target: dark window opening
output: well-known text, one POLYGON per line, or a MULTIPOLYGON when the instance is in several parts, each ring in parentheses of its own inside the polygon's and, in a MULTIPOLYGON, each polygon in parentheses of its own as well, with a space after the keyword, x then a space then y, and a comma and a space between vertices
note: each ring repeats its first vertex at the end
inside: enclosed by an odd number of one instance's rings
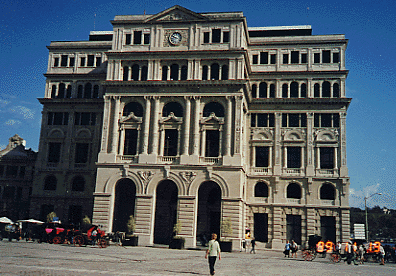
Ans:
POLYGON ((166 130, 165 131, 164 151, 164 156, 175 156, 177 155, 178 137, 178 130, 174 129, 168 129, 166 130))
POLYGON ((168 68, 167 66, 163 66, 162 69, 162 80, 165 81, 167 80, 168 74, 168 68))
POLYGON ((299 52, 297 51, 292 51, 291 54, 291 63, 294 64, 298 64, 299 62, 299 52))
POLYGON ((301 97, 304 98, 306 97, 307 93, 307 88, 306 84, 302 84, 301 87, 301 97))
POLYGON ((256 151, 256 154, 255 167, 268 167, 269 163, 269 147, 255 147, 256 151))
POLYGON ((271 54, 271 55, 270 59, 272 60, 270 60, 271 64, 276 64, 276 54, 271 54))
POLYGON ((181 80, 187 80, 188 76, 188 67, 186 66, 182 66, 181 71, 181 80))
POLYGON ((141 71, 141 81, 147 81, 148 77, 148 67, 146 66, 142 66, 141 71))
POLYGON ((135 116, 139 117, 143 117, 143 108, 141 104, 136 102, 131 102, 127 104, 126 104, 123 110, 123 116, 127 116, 132 112, 133 112, 135 116))
POLYGON ((80 176, 76 176, 73 180, 72 185, 72 191, 80 191, 80 192, 84 191, 85 185, 85 181, 84 177, 80 176))
POLYGON ((330 89, 331 87, 330 83, 327 81, 325 81, 322 86, 322 97, 324 97, 329 98, 331 93, 330 89))
POLYGON ((60 83, 59 85, 59 89, 57 98, 64 98, 65 96, 65 85, 64 83, 60 83))
POLYGON ((290 97, 293 98, 298 98, 299 94, 298 96, 298 88, 299 86, 297 82, 292 82, 290 88, 290 97))
POLYGON ((228 43, 229 41, 229 33, 230 32, 226 31, 224 32, 223 33, 223 43, 228 43))
POLYGON ((272 98, 275 98, 275 84, 270 84, 270 96, 268 97, 272 98))
POLYGON ((66 98, 71 98, 72 88, 72 86, 70 85, 68 85, 66 94, 66 98))
POLYGON ((221 29, 213 29, 212 32, 212 43, 220 43, 221 41, 221 29))
POLYGON ((183 108, 180 103, 176 102, 168 102, 163 108, 162 117, 167 117, 172 113, 177 117, 183 117, 183 108))
POLYGON ((125 131, 124 150, 124 155, 136 155, 137 153, 137 148, 138 134, 138 130, 136 129, 126 129, 125 131))
POLYGON ((317 83, 315 83, 314 88, 314 96, 315 98, 319 98, 320 96, 320 85, 317 83))
POLYGON ((330 63, 331 51, 329 50, 326 50, 322 51, 322 63, 330 63))
POLYGON ((82 206, 76 205, 71 205, 69 206, 69 210, 68 219, 70 224, 78 225, 81 223, 82 219, 82 206))
POLYGON ((150 44, 150 34, 144 34, 144 43, 145 45, 150 44))
POLYGON ((338 53, 333 53, 333 63, 339 63, 340 61, 340 54, 338 53))
POLYGON ((85 63, 86 59, 85 57, 81 57, 80 62, 80 67, 85 67, 85 63))
POLYGON ((293 239, 297 244, 301 245, 301 235, 302 237, 301 228, 301 216, 299 215, 286 215, 286 239, 290 241, 290 243, 293 239))
POLYGON ((289 54, 283 54, 283 64, 288 64, 289 62, 289 54))
POLYGON ((254 213, 254 236, 256 241, 264 242, 268 242, 268 214, 264 213, 254 213))
POLYGON ((261 52, 260 55, 260 64, 268 64, 268 52, 261 52))
POLYGON ((206 66, 203 66, 202 71, 202 80, 208 80, 208 66, 204 65, 206 66))
POLYGON ((177 64, 172 64, 170 68, 170 76, 171 80, 175 80, 175 81, 179 80, 179 65, 177 64))
POLYGON ((89 144, 87 143, 76 143, 75 156, 75 163, 79 164, 86 163, 88 162, 88 158, 89 144))
POLYGON ((87 83, 84 88, 84 98, 88 99, 91 98, 92 86, 92 84, 91 83, 87 83))
POLYGON ((141 44, 142 40, 142 31, 134 31, 134 35, 133 39, 134 39, 133 43, 136 45, 137 45, 141 44))
POLYGON ((68 56, 66 55, 61 55, 61 66, 63 67, 67 67, 68 56))
POLYGON ((220 136, 219 131, 215 130, 207 130, 206 133, 206 147, 205 156, 208 157, 218 157, 219 155, 219 138, 220 136))
POLYGON ((308 54, 305 53, 301 54, 301 62, 302 64, 306 64, 307 62, 307 55, 308 54))
POLYGON ((252 60, 253 64, 258 64, 258 55, 254 55, 252 56, 253 60, 253 62, 252 60))
POLYGON ((222 71, 221 78, 223 80, 228 80, 228 67, 227 65, 223 65, 222 67, 222 71))
POLYGON ((207 104, 206 104, 203 110, 203 117, 208 117, 213 113, 218 117, 224 117, 224 108, 220 103, 216 102, 211 102, 207 104))
POLYGON ((83 98, 83 86, 81 85, 78 86, 77 98, 83 98))
POLYGON ((301 199, 301 188, 299 184, 295 183, 290 183, 287 188, 287 198, 297 199, 301 199))
POLYGON ((60 159, 61 147, 61 143, 49 143, 48 160, 48 162, 53 163, 59 163, 60 159))
POLYGON ((134 81, 138 81, 139 79, 139 69, 140 69, 138 64, 134 64, 132 67, 131 75, 131 79, 134 81))
POLYGON ((94 86, 93 94, 93 98, 98 98, 99 96, 99 86, 97 85, 94 86))
POLYGON ((332 114, 320 114, 321 116, 321 127, 332 127, 332 114))
POLYGON ((301 147, 287 147, 287 168, 300 168, 301 166, 301 147))
POLYGON ((211 75, 210 79, 213 80, 219 80, 219 64, 215 63, 211 65, 211 75))
POLYGON ((94 55, 88 55, 88 57, 87 66, 91 67, 94 66, 94 55))
POLYGON ((204 32, 204 43, 209 43, 210 42, 210 38, 209 40, 210 36, 210 33, 208 32, 204 32))
POLYGON ((74 57, 70 57, 69 63, 69 67, 74 67, 75 63, 75 58, 74 57))
POLYGON ((258 197, 268 197, 268 187, 265 183, 261 182, 258 182, 255 186, 255 195, 253 196, 258 197))
POLYGON ((329 200, 335 200, 335 190, 333 185, 328 183, 324 183, 326 184, 323 184, 320 190, 320 199, 329 200))
POLYGON ((334 83, 333 88, 333 96, 334 98, 338 98, 340 96, 339 89, 339 85, 338 83, 334 83))
POLYGON ((314 63, 320 63, 320 53, 314 53, 314 63))
POLYGON ((57 179, 54 175, 50 175, 46 177, 44 183, 44 190, 50 190, 55 191, 56 189, 57 183, 57 179))
POLYGON ((282 97, 284 98, 288 98, 288 84, 283 84, 282 87, 282 97))
POLYGON ((252 86, 252 98, 257 98, 257 86, 258 85, 254 84, 252 86))
POLYGON ((101 57, 96 57, 96 65, 95 63, 96 67, 100 67, 101 63, 101 57))
POLYGON ((56 85, 53 85, 51 91, 51 98, 56 98, 56 89, 57 91, 56 85))
POLYGON ((54 59, 54 65, 52 66, 57 67, 59 66, 59 58, 57 57, 55 58, 54 59))
POLYGON ((262 82, 261 84, 260 82, 259 89, 259 98, 267 98, 267 84, 266 82, 262 82))
POLYGON ((334 148, 325 147, 321 147, 320 150, 320 168, 323 169, 333 169, 334 167, 334 148))
POLYGON ((126 34, 125 37, 126 45, 130 45, 131 43, 131 34, 126 34))

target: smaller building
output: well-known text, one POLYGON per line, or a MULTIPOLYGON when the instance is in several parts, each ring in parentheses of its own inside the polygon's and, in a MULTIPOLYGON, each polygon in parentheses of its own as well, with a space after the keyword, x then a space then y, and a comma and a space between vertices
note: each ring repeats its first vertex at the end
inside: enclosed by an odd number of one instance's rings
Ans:
POLYGON ((9 144, 5 149, 0 151, 0 216, 6 216, 13 220, 23 219, 27 217, 29 213, 30 199, 32 191, 34 165, 38 154, 31 149, 25 149, 26 141, 17 134, 16 133, 13 137, 9 138, 9 144))

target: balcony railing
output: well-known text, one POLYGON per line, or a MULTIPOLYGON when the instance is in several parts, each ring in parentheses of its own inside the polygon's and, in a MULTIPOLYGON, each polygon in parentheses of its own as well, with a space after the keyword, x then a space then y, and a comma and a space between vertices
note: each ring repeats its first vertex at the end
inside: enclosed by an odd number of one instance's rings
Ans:
POLYGON ((180 160, 180 158, 175 156, 160 156, 159 158, 159 162, 163 164, 179 164, 180 160))
POLYGON ((300 174, 302 173, 302 169, 300 168, 283 168, 283 173, 288 174, 300 174))
POLYGON ((330 206, 335 205, 335 200, 321 200, 322 205, 330 206))
POLYGON ((200 157, 200 163, 210 164, 214 164, 218 165, 221 164, 222 158, 220 157, 200 157))
POLYGON ((117 157, 117 161, 125 163, 137 163, 138 159, 138 156, 132 155, 118 155, 117 157))
POLYGON ((321 175, 326 175, 331 176, 336 175, 338 170, 336 169, 316 169, 316 174, 321 175))
POLYGON ((301 199, 287 198, 287 203, 297 204, 301 204, 301 199))
POLYGON ((251 173, 257 175, 271 175, 272 173, 272 168, 264 167, 255 167, 251 168, 251 173))

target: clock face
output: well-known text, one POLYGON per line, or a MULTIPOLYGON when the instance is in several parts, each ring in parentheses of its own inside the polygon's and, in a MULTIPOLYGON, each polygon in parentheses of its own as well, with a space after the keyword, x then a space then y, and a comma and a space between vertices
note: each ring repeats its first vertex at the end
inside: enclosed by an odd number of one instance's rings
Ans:
POLYGON ((172 45, 176 45, 180 44, 180 43, 182 39, 182 35, 180 34, 181 33, 176 32, 172 33, 169 37, 169 41, 172 45))

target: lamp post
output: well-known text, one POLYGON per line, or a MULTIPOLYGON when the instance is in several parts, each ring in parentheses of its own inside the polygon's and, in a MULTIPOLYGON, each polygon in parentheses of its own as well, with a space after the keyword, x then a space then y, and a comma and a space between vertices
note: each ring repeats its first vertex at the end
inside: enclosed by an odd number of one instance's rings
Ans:
POLYGON ((382 193, 375 193, 367 197, 364 197, 365 205, 365 220, 366 234, 366 238, 368 242, 369 240, 369 234, 368 225, 367 208, 367 199, 368 199, 373 196, 376 195, 382 195, 382 193))

